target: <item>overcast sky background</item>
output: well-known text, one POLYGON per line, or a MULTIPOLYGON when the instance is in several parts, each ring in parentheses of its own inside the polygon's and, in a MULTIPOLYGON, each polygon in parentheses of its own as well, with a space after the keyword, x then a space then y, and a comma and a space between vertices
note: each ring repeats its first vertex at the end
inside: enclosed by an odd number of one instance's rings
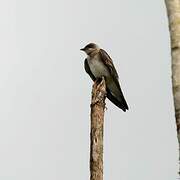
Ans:
POLYGON ((178 150, 172 97, 169 41, 168 26, 164 1, 150 0, 98 0, 33 0, 29 1, 21 0, 1 0, 0 5, 0 179, 5 180, 68 180, 73 179, 84 180, 89 178, 89 137, 90 123, 89 119, 91 88, 92 82, 83 69, 83 62, 86 55, 78 50, 90 42, 96 42, 110 54, 119 73, 121 85, 130 108, 128 112, 124 113, 107 100, 108 109, 105 114, 104 161, 104 180, 125 180, 176 180, 178 176, 178 150))

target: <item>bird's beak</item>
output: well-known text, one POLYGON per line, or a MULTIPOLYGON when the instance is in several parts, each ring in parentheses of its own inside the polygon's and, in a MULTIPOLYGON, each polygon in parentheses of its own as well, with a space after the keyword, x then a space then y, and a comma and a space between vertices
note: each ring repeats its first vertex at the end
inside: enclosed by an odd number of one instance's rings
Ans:
POLYGON ((85 48, 82 48, 79 50, 84 51, 85 51, 85 48))

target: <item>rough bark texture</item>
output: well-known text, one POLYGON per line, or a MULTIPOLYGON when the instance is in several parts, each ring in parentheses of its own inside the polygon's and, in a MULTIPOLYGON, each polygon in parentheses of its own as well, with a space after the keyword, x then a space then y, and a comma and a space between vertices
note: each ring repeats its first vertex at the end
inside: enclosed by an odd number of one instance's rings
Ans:
POLYGON ((180 0, 165 0, 167 11, 168 16, 170 33, 171 39, 171 46, 172 64, 172 77, 173 91, 174 101, 175 113, 177 129, 177 135, 179 143, 179 148, 180 146, 180 0))
POLYGON ((105 103, 106 91, 106 87, 104 78, 100 81, 102 82, 95 81, 94 85, 93 86, 92 92, 91 111, 91 133, 90 138, 91 143, 90 146, 90 180, 103 180, 103 135, 104 115, 105 103))

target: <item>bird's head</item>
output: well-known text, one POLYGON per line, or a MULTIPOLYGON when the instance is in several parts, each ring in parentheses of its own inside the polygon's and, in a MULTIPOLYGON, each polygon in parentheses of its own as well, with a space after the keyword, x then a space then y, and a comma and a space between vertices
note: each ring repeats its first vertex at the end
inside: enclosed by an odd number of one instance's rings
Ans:
POLYGON ((88 55, 94 54, 93 53, 98 51, 99 50, 99 46, 97 44, 93 43, 89 43, 89 44, 84 47, 85 48, 79 49, 83 51, 88 55))

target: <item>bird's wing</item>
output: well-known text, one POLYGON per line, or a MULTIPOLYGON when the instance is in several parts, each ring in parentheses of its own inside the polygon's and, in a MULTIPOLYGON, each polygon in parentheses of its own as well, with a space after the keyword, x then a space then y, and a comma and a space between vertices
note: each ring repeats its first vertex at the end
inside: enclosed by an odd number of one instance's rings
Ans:
POLYGON ((85 59, 84 64, 85 71, 86 71, 88 75, 89 73, 89 75, 94 82, 96 79, 94 75, 92 73, 90 69, 89 65, 87 61, 87 59, 85 59))
POLYGON ((99 53, 102 61, 108 69, 114 82, 115 83, 119 93, 118 93, 118 97, 116 97, 117 95, 115 97, 111 92, 111 88, 110 90, 107 86, 107 96, 113 103, 119 107, 124 111, 126 111, 128 108, 128 106, 124 97, 122 91, 120 87, 119 80, 118 80, 119 78, 116 70, 112 60, 108 54, 102 49, 100 49, 99 53))
POLYGON ((114 78, 118 79, 119 78, 116 70, 114 66, 113 62, 111 58, 106 52, 105 50, 101 49, 100 48, 99 52, 101 59, 105 65, 108 69, 110 73, 114 78))

